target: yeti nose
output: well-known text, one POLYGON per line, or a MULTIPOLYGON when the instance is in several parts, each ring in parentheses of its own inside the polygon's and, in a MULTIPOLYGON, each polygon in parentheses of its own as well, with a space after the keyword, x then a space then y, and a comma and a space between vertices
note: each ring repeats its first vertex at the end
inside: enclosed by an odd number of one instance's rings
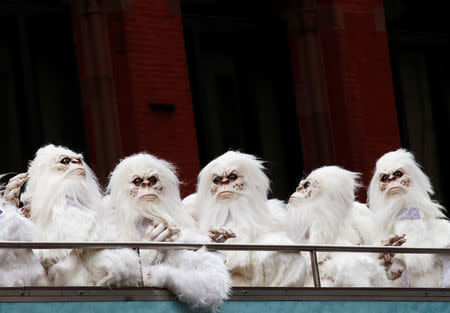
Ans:
POLYGON ((390 175, 388 179, 389 182, 394 181, 398 178, 397 177, 393 175, 390 175))
POLYGON ((299 187, 295 190, 298 192, 299 192, 304 189, 303 188, 303 187, 299 187))

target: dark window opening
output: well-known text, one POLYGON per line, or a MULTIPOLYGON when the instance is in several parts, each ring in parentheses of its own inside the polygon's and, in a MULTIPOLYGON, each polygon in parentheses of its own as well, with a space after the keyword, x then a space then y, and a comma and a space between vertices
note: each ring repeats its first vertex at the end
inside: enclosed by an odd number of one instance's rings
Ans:
POLYGON ((436 193, 433 198, 437 200, 446 207, 450 208, 450 182, 447 178, 450 174, 449 153, 447 147, 449 143, 450 125, 450 81, 448 73, 450 72, 450 33, 448 29, 446 11, 416 0, 398 0, 394 1, 384 1, 395 94, 402 145, 413 152, 426 173, 430 178, 436 193))
POLYGON ((272 182, 272 196, 286 200, 295 189, 303 173, 303 164, 299 131, 294 95, 286 25, 280 18, 280 1, 200 1, 190 0, 181 2, 182 8, 185 39, 193 100, 201 165, 204 166, 214 158, 229 150, 239 150, 246 153, 255 154, 267 162, 268 174, 272 182))
POLYGON ((64 145, 87 156, 87 149, 84 119, 80 99, 79 83, 73 39, 71 8, 62 1, 30 1, 5 1, 0 4, 0 98, 2 117, 0 126, 4 147, 0 156, 0 173, 26 171, 28 160, 32 159, 37 149, 43 145, 51 143, 64 145))

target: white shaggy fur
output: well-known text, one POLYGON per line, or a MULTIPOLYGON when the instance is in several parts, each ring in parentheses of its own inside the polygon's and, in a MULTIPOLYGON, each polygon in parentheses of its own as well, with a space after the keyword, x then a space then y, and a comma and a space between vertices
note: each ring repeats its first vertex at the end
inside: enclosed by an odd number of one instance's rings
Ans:
MULTIPOLYGON (((143 230, 138 227, 144 219, 160 224, 165 223, 170 228, 179 228, 180 232, 175 241, 194 243, 206 243, 210 242, 209 238, 199 233, 192 218, 183 206, 179 192, 179 182, 173 166, 167 162, 145 153, 141 153, 124 158, 116 167, 110 176, 108 200, 114 211, 113 215, 119 228, 120 240, 143 240, 143 230), (136 187, 133 183, 133 177, 140 177, 147 178, 152 176, 156 177, 157 181, 154 186, 136 187), (145 192, 156 194, 153 198, 145 200, 145 192)), ((165 287, 175 293, 180 300, 188 303, 195 307, 216 310, 223 301, 228 298, 231 282, 230 278, 220 254, 201 249, 197 251, 179 250, 172 250, 167 252, 141 251, 141 261, 144 268, 143 274, 145 284, 157 287, 165 287), (148 271, 151 277, 146 276, 148 271)))
MULTIPOLYGON (((81 155, 61 146, 47 145, 37 151, 35 159, 31 161, 28 170, 29 180, 23 195, 23 201, 31 205, 30 219, 36 226, 38 230, 34 240, 39 241, 74 241, 105 240, 107 237, 102 219, 98 212, 102 203, 98 184, 94 174, 84 162, 81 155), (76 161, 64 165, 61 160, 67 157, 76 161)), ((50 283, 55 286, 86 285, 118 286, 125 285, 137 285, 140 277, 138 269, 138 256, 131 249, 95 250, 52 249, 54 250, 36 250, 42 263, 47 270, 50 283)))
POLYGON ((198 217, 199 211, 197 207, 196 206, 196 193, 193 193, 183 198, 182 202, 183 206, 192 217, 195 221, 198 221, 198 217))
POLYGON ((276 229, 284 229, 285 224, 286 212, 286 204, 284 201, 277 199, 273 198, 275 199, 270 199, 266 201, 267 206, 269 209, 274 220, 273 221, 275 224, 276 229))
MULTIPOLYGON (((422 171, 411 153, 403 149, 399 149, 385 154, 377 161, 375 171, 368 190, 368 199, 370 208, 374 211, 379 226, 376 238, 377 242, 392 234, 406 234, 406 243, 402 246, 411 247, 440 247, 449 246, 450 240, 450 225, 443 213, 443 207, 429 197, 434 193, 429 179, 422 171), (395 179, 394 173, 398 170, 403 174, 395 179), (383 182, 383 175, 387 175, 389 179, 383 182)), ((438 287, 444 284, 441 274, 442 264, 441 259, 435 255, 407 254, 397 254, 396 259, 405 265, 406 269, 401 279, 397 282, 399 286, 422 287, 438 287)))
MULTIPOLYGON (((359 233, 357 217, 364 211, 361 204, 355 203, 354 192, 357 187, 358 174, 346 170, 336 166, 325 166, 315 170, 305 179, 301 181, 296 191, 292 195, 287 206, 286 225, 290 237, 297 243, 316 244, 336 244, 351 245, 362 244, 363 240, 359 233)), ((322 284, 326 287, 359 287, 386 286, 388 282, 383 268, 377 260, 375 255, 354 253, 355 254, 339 253, 319 253, 318 258, 322 284)), ((313 281, 311 271, 307 284, 312 286, 313 281)))
MULTIPOLYGON (((278 229, 283 229, 284 225, 286 210, 285 211, 286 204, 282 200, 276 199, 268 199, 266 203, 274 219, 274 223, 278 229)), ((185 197, 182 201, 184 207, 190 214, 195 221, 198 222, 199 210, 197 206, 197 194, 193 193, 185 197)))
MULTIPOLYGON (((0 249, 0 287, 17 287, 30 286, 45 285, 46 283, 43 269, 37 258, 31 249, 0 249)), ((32 241, 35 234, 34 226, 31 222, 16 211, 16 208, 0 200, 0 241, 32 241)))
MULTIPOLYGON (((217 227, 229 229, 235 233, 237 237, 227 239, 226 243, 288 244, 292 242, 280 228, 267 203, 267 193, 269 189, 269 179, 264 173, 264 168, 262 162, 253 156, 239 152, 229 151, 214 160, 202 169, 199 175, 195 207, 199 210, 198 220, 200 229, 204 234, 217 227), (220 184, 218 178, 222 178, 220 184)), ((300 254, 292 253, 282 253, 274 251, 256 251, 252 252, 242 251, 223 252, 228 269, 232 273, 233 285, 250 286, 303 286, 306 271, 304 258, 300 254)))

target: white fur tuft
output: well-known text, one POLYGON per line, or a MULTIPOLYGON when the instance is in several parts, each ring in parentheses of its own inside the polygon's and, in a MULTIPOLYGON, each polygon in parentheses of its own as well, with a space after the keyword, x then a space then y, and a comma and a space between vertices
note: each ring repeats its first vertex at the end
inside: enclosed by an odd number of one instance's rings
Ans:
MULTIPOLYGON (((46 283, 44 271, 37 258, 31 249, 0 249, 0 287, 17 287, 45 285, 46 283)), ((0 241, 33 241, 35 234, 35 229, 33 224, 27 219, 19 214, 14 207, 4 203, 0 200, 0 231, 0 241)))

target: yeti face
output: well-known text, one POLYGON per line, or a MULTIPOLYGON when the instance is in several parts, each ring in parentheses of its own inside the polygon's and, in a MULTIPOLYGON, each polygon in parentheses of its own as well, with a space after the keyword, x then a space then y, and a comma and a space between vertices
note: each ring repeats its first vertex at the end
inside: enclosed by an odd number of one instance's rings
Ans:
POLYGON ((129 190, 129 194, 131 198, 141 201, 150 202, 158 200, 161 195, 163 188, 161 181, 157 172, 155 171, 149 171, 148 173, 136 174, 131 175, 128 186, 129 190))
POLYGON ((78 154, 72 153, 64 153, 54 158, 53 163, 50 170, 60 175, 66 175, 71 178, 75 179, 82 178, 84 179, 86 175, 86 170, 84 161, 82 156, 78 154))
POLYGON ((314 179, 310 179, 306 179, 301 181, 298 187, 294 193, 290 196, 289 203, 296 203, 305 202, 310 200, 314 200, 318 198, 321 190, 320 185, 318 181, 314 179))
POLYGON ((236 169, 230 169, 222 171, 215 172, 212 176, 210 191, 211 195, 218 200, 224 200, 235 199, 239 197, 239 194, 245 190, 246 184, 245 177, 236 169))
POLYGON ((408 174, 404 169, 400 168, 396 168, 391 170, 380 173, 378 177, 379 179, 379 190, 386 196, 394 196, 403 194, 407 193, 409 187, 411 183, 411 180, 408 174))

